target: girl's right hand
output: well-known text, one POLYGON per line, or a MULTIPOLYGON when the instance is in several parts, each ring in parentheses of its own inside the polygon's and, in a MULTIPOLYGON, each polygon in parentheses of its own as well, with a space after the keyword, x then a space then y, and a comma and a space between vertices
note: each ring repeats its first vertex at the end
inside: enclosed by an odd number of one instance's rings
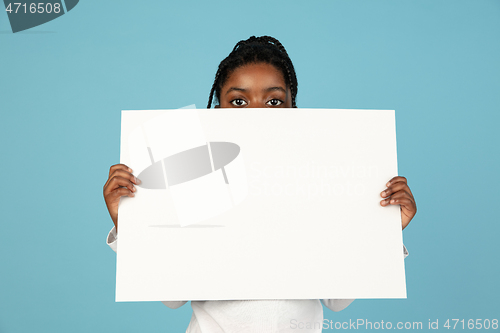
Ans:
POLYGON ((118 205, 121 197, 124 196, 134 197, 136 188, 133 186, 142 183, 131 173, 134 171, 124 164, 117 164, 110 167, 109 175, 108 179, 103 188, 103 195, 110 215, 117 231, 118 225, 118 205))

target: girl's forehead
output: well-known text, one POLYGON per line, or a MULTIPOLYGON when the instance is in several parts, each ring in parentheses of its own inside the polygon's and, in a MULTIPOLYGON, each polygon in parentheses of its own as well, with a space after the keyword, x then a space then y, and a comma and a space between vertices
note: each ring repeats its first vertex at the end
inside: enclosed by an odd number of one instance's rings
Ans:
POLYGON ((262 85, 271 83, 275 85, 279 85, 286 86, 286 84, 282 72, 274 66, 270 64, 266 63, 249 63, 251 64, 246 64, 235 69, 230 73, 225 81, 224 86, 231 84, 242 83, 253 84, 262 84, 262 85))

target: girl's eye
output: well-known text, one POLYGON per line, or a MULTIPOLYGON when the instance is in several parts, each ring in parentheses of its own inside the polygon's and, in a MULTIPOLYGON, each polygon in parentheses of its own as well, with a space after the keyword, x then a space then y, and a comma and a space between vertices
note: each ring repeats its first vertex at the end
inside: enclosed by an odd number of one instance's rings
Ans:
POLYGON ((230 103, 235 106, 242 106, 246 105, 246 102, 242 99, 235 99, 230 102, 230 103))
POLYGON ((278 99, 273 99, 269 101, 266 104, 270 106, 278 106, 284 103, 282 102, 284 101, 282 101, 278 99))

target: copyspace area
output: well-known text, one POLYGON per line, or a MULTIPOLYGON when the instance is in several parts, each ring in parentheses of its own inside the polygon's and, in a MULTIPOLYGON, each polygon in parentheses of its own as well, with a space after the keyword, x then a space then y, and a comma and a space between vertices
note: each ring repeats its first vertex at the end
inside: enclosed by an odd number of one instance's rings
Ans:
POLYGON ((38 27, 13 34, 5 11, 0 11, 0 166, 2 177, 0 231, 0 332, 101 332, 184 332, 191 317, 190 303, 172 311, 159 302, 116 302, 116 255, 104 242, 112 225, 101 194, 110 166, 120 162, 120 111, 173 109, 194 103, 199 109, 206 106, 218 64, 240 40, 268 34, 281 40, 292 60, 298 76, 298 108, 324 108, 396 110, 398 173, 407 178, 419 211, 403 233, 404 243, 410 254, 405 260, 407 299, 357 300, 338 314, 325 308, 324 317, 334 323, 360 319, 372 322, 422 322, 424 327, 438 319, 440 330, 447 319, 472 320, 498 318, 500 255, 498 248, 498 186, 500 102, 500 6, 497 0, 448 0, 272 1, 254 1, 243 4, 230 1, 155 2, 82 0, 71 11, 38 27))

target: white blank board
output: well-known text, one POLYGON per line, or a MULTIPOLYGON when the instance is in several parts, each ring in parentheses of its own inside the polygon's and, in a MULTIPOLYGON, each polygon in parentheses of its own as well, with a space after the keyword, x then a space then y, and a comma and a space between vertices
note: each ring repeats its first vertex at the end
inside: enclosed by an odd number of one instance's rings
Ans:
POLYGON ((116 295, 116 301, 287 299, 398 298, 406 298, 406 292, 400 211, 399 206, 382 207, 380 194, 388 180, 397 175, 395 112, 388 110, 277 109, 228 109, 122 111, 121 162, 131 167, 137 177, 142 173, 148 184, 138 187, 135 198, 122 197, 119 208, 116 295), (163 188, 148 188, 162 183, 163 188))

